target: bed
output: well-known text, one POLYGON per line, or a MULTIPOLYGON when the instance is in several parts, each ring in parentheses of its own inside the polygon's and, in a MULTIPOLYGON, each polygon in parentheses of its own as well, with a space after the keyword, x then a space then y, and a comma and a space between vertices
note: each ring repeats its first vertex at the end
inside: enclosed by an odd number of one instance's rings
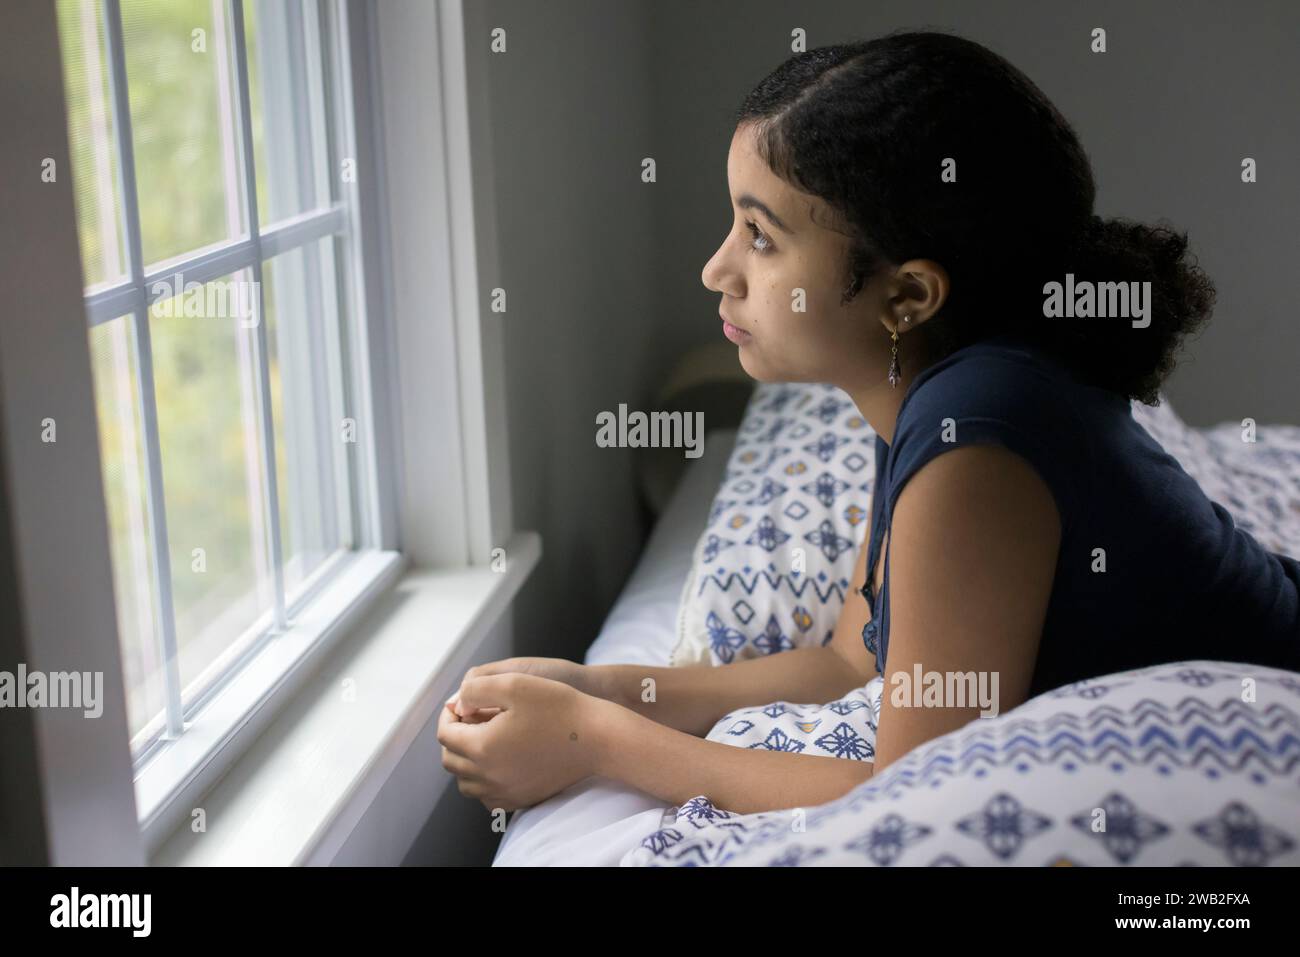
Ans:
MULTIPOLYGON (((741 816, 713 806, 704 794, 675 807, 615 782, 593 777, 513 816, 493 866, 1120 865, 1300 865, 1300 673, 1196 660, 1117 674, 1056 689, 994 718, 983 719, 918 748, 842 798, 819 807, 741 816)), ((864 452, 875 440, 854 408, 829 386, 759 384, 738 430, 712 431, 664 510, 637 566, 587 655, 586 663, 713 664, 822 640, 834 618, 861 538, 858 509, 817 505, 828 479, 851 500, 871 491, 864 452), (817 542, 808 581, 792 586, 760 550, 748 550, 730 513, 747 504, 771 534, 817 542), (795 520, 788 504, 802 481, 826 467, 837 473, 807 485, 795 520), (799 448, 814 467, 794 482, 786 453, 799 448), (753 605, 772 621, 765 630, 749 619, 753 605), (781 630, 776 617, 802 623, 781 630)), ((1300 554, 1300 428, 1271 427, 1268 442, 1244 447, 1233 424, 1200 431, 1184 426, 1167 403, 1156 409, 1135 406, 1134 416, 1216 501, 1229 502, 1235 521, 1274 551, 1300 554)), ((880 678, 847 698, 818 706, 781 702, 724 716, 707 737, 741 747, 775 747, 871 760, 880 678)))

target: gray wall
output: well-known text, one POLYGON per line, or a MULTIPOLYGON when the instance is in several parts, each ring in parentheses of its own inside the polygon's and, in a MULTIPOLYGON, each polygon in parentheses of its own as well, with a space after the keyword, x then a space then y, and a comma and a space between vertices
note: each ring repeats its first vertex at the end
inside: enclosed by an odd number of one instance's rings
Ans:
POLYGON ((501 279, 507 298, 505 352, 510 390, 508 408, 515 527, 541 531, 543 559, 515 603, 517 653, 582 657, 632 568, 647 528, 634 488, 631 450, 597 448, 595 441, 597 412, 644 407, 662 372, 651 356, 664 321, 650 261, 655 243, 656 192, 640 182, 640 159, 656 149, 651 120, 649 28, 644 5, 585 1, 553 3, 507 2, 489 4, 488 24, 507 30, 507 52, 490 57, 489 78, 501 279))
POLYGON ((730 224, 725 166, 732 112, 744 93, 789 54, 789 30, 803 26, 810 46, 875 35, 902 26, 948 28, 992 47, 1029 74, 1074 124, 1095 166, 1100 214, 1169 221, 1188 230, 1196 254, 1219 288, 1217 312, 1166 386, 1173 407, 1193 425, 1241 419, 1300 422, 1300 329, 1284 286, 1291 273, 1300 200, 1292 169, 1300 150, 1300 72, 1294 65, 1300 5, 1282 0, 1224 6, 1213 2, 1084 3, 825 0, 812 7, 762 0, 732 3, 491 0, 487 20, 508 30, 508 53, 489 60, 491 102, 502 275, 509 298, 506 341, 513 482, 517 525, 544 533, 543 564, 519 598, 518 652, 581 656, 629 573, 647 524, 638 509, 628 451, 595 447, 595 413, 624 403, 644 409, 676 357, 695 343, 717 341, 716 296, 702 287, 699 273, 730 224), (1259 161, 1260 183, 1240 183, 1239 160, 1249 154, 1259 161), (1089 31, 1096 25, 1108 29, 1109 53, 1089 53, 1089 31), (658 182, 642 184, 639 163, 645 155, 656 158, 658 182))

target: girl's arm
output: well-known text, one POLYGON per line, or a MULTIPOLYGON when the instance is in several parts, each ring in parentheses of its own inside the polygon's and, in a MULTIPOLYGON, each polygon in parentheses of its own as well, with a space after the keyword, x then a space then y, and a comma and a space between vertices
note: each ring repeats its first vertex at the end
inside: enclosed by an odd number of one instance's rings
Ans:
POLYGON ((820 805, 843 795, 871 776, 873 766, 870 762, 759 749, 740 748, 702 739, 666 726, 610 701, 587 697, 590 720, 583 723, 592 729, 594 773, 627 784, 677 806, 702 793, 718 808, 744 814, 770 810, 820 805))
POLYGON ((857 586, 864 580, 869 533, 859 554, 851 588, 829 643, 717 667, 668 668, 634 665, 585 666, 555 658, 509 659, 473 668, 439 717, 438 734, 444 767, 458 777, 461 794, 480 800, 488 808, 530 807, 593 773, 622 781, 674 804, 704 793, 721 808, 745 812, 820 804, 846 793, 872 773, 872 764, 848 759, 739 748, 700 739, 726 712, 780 700, 815 703, 834 700, 879 675, 860 635, 871 613, 857 586))
POLYGON ((720 808, 743 813, 820 804, 844 794, 871 775, 872 764, 855 760, 733 747, 674 730, 608 700, 584 693, 567 684, 528 673, 504 673, 467 679, 454 701, 450 699, 439 715, 438 732, 443 766, 457 777, 461 794, 481 801, 486 808, 512 810, 532 806, 595 774, 624 782, 665 801, 679 805, 703 793, 720 808))
MULTIPOLYGON (((890 636, 875 751, 875 770, 881 770, 916 747, 982 716, 1005 712, 1027 701, 1061 550, 1062 525, 1053 493, 1035 468, 1020 455, 1000 445, 974 444, 951 449, 927 462, 910 478, 895 504, 890 535, 890 636), (941 677, 945 691, 937 703, 914 686, 916 673, 941 677), (971 680, 988 694, 988 700, 970 700, 971 680)), ((1069 556, 1067 561, 1089 562, 1092 542, 1069 556)))
POLYGON ((697 736, 704 736, 722 716, 743 707, 763 705, 782 700, 795 703, 822 703, 834 700, 867 683, 876 673, 873 665, 869 675, 828 646, 793 649, 776 655, 719 666, 659 667, 632 665, 601 666, 605 674, 596 676, 599 696, 658 724, 697 736))

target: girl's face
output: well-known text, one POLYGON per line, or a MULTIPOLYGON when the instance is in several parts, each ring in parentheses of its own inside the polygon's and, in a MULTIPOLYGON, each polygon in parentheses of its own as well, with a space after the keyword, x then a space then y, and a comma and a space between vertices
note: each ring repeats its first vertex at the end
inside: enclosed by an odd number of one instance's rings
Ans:
POLYGON ((704 286, 721 294, 719 332, 726 330, 723 319, 740 331, 727 336, 738 343, 742 367, 758 381, 830 382, 848 390, 886 377, 890 353, 890 332, 902 315, 895 316, 902 297, 890 298, 898 285, 887 269, 867 282, 851 302, 841 306, 841 296, 846 284, 848 237, 830 227, 836 222, 830 207, 821 199, 799 191, 772 173, 756 151, 754 125, 738 126, 729 150, 727 172, 735 218, 730 232, 701 272, 704 286))

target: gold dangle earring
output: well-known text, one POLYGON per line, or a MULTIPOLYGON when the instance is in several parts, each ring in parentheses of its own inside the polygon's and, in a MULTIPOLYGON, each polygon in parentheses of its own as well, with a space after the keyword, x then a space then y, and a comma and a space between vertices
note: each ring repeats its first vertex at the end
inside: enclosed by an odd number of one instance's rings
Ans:
MULTIPOLYGON (((891 333, 891 359, 888 373, 888 377, 891 387, 896 388, 898 383, 901 379, 901 371, 898 359, 898 344, 899 338, 896 327, 891 333)), ((910 323, 910 316, 904 319, 904 323, 910 323)))

